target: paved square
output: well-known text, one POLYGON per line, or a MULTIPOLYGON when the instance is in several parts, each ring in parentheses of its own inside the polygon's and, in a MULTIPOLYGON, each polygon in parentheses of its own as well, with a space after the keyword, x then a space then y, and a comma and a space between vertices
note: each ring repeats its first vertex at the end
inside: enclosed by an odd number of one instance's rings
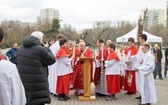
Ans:
MULTIPOLYGON (((48 105, 138 105, 138 100, 137 100, 134 98, 140 94, 129 95, 127 95, 126 96, 125 91, 122 90, 122 92, 116 95, 116 99, 112 101, 107 101, 106 102, 105 97, 100 97, 96 96, 96 101, 78 101, 78 100, 77 96, 73 94, 73 90, 70 90, 70 95, 68 95, 72 98, 70 100, 63 102, 65 101, 58 101, 57 97, 53 97, 53 95, 51 95, 52 99, 52 103, 50 104, 45 104, 48 105)), ((153 105, 168 105, 168 79, 166 78, 165 80, 165 78, 162 80, 157 79, 155 80, 156 86, 155 84, 156 88, 157 98, 158 102, 155 104, 153 105)), ((92 83, 92 94, 94 94, 94 86, 92 83)))

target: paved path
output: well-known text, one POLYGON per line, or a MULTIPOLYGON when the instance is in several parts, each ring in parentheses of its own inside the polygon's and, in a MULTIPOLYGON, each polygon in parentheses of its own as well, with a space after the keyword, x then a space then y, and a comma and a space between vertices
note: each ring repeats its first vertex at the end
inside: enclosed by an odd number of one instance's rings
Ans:
MULTIPOLYGON (((71 89, 70 94, 71 99, 65 102, 59 101, 58 100, 55 96, 54 98, 53 95, 51 95, 52 99, 52 103, 50 104, 46 104, 49 105, 138 105, 138 100, 135 99, 136 96, 138 96, 138 94, 130 95, 126 95, 124 90, 120 93, 116 95, 116 100, 111 101, 107 101, 106 102, 105 97, 100 97, 96 96, 97 100, 95 101, 78 101, 77 96, 74 95, 72 90, 71 89)), ((168 105, 168 80, 167 78, 162 80, 157 79, 155 80, 156 86, 155 84, 156 88, 157 98, 158 102, 155 104, 153 105, 168 105)), ((92 84, 92 94, 94 94, 94 87, 92 84)))

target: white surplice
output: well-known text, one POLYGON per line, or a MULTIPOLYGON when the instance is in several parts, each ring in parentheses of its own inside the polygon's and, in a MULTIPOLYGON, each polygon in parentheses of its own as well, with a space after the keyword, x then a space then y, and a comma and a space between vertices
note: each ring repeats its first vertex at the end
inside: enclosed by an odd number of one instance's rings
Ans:
POLYGON ((0 60, 0 105, 25 105, 26 103, 25 90, 21 81, 16 65, 8 61, 2 60, 0 60))
MULTIPOLYGON (((49 66, 48 65, 49 73, 48 78, 49 84, 49 88, 51 93, 56 94, 56 90, 57 80, 57 68, 56 70, 57 60, 55 63, 49 66)), ((52 52, 54 56, 55 56, 59 49, 60 48, 59 41, 56 41, 50 48, 50 49, 52 52)))
MULTIPOLYGON (((141 66, 140 62, 142 61, 144 57, 144 53, 142 51, 142 46, 140 46, 136 57, 137 61, 135 62, 137 62, 136 67, 140 67, 141 66)), ((136 72, 136 88, 139 93, 140 93, 140 84, 141 76, 139 72, 136 72)))
POLYGON ((73 72, 71 66, 71 64, 72 58, 63 57, 59 57, 57 60, 58 65, 56 67, 57 71, 57 75, 60 76, 66 75, 72 73, 73 72))
MULTIPOLYGON (((142 46, 139 46, 139 49, 137 55, 134 57, 136 57, 136 61, 137 65, 136 63, 136 68, 140 67, 141 66, 141 62, 144 58, 144 53, 142 51, 142 46)), ((140 82, 141 78, 140 80, 141 76, 139 72, 136 72, 136 88, 139 93, 140 93, 140 82)), ((150 49, 149 52, 150 53, 151 53, 150 49)), ((146 41, 145 43, 147 43, 146 41)))
POLYGON ((104 64, 105 68, 105 75, 120 75, 121 74, 120 71, 120 66, 118 61, 115 60, 117 59, 113 59, 108 61, 107 59, 105 62, 105 66, 104 64))
POLYGON ((138 68, 139 70, 140 76, 141 74, 140 82, 141 80, 140 84, 141 100, 142 105, 143 104, 150 103, 156 103, 157 101, 156 96, 156 92, 154 82, 153 72, 155 67, 155 63, 154 58, 150 51, 148 52, 145 54, 144 53, 144 57, 142 65, 138 68))

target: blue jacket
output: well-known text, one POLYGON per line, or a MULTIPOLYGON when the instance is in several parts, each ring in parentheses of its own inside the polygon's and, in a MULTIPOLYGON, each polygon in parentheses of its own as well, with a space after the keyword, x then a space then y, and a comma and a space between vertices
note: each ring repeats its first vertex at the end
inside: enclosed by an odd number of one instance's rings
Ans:
POLYGON ((6 54, 10 59, 11 62, 16 64, 17 53, 17 49, 11 48, 6 54))

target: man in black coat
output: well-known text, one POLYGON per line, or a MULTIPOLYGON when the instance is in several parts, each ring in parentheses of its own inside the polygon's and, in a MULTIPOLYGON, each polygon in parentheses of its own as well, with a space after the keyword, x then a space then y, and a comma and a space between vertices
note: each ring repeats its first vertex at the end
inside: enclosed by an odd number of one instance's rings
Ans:
POLYGON ((17 56, 17 67, 22 81, 25 89, 26 93, 27 102, 26 105, 43 105, 46 103, 51 103, 49 88, 48 77, 48 65, 50 65, 54 63, 55 61, 54 55, 52 53, 49 48, 45 45, 43 46, 41 45, 43 37, 43 33, 38 31, 36 31, 31 34, 31 35, 26 37, 23 41, 22 46, 21 46, 17 56))
POLYGON ((165 78, 167 78, 167 74, 168 66, 168 48, 166 48, 165 51, 165 69, 164 74, 165 78))

